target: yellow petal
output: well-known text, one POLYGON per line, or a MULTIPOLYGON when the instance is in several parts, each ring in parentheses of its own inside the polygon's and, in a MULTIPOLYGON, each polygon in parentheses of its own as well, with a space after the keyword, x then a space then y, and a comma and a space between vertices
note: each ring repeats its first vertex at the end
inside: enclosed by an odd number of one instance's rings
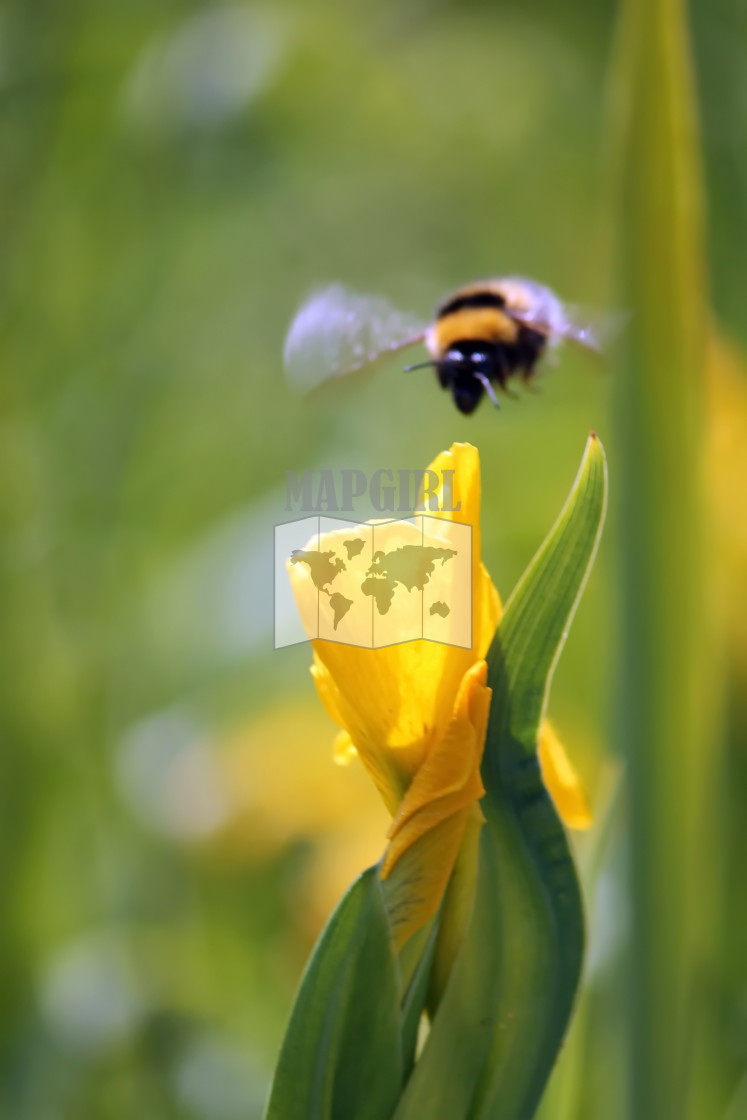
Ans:
POLYGON ((317 689, 329 713, 338 725, 347 732, 390 809, 394 811, 433 744, 443 736, 447 727, 460 681, 473 661, 471 652, 424 641, 418 641, 377 650, 369 650, 323 642, 315 642, 315 664, 312 671, 317 689))
MULTIPOLYGON (((439 533, 447 547, 459 529, 460 549, 466 524, 472 529, 472 649, 440 643, 420 640, 399 643, 373 650, 339 641, 314 640, 315 659, 314 678, 321 698, 338 727, 346 731, 389 806, 394 809, 435 744, 442 740, 451 717, 460 682, 478 657, 485 656, 500 615, 500 600, 480 557, 480 489, 479 452, 469 444, 454 444, 450 450, 439 455, 428 468, 440 480, 435 494, 438 507, 445 502, 444 478, 452 478, 451 499, 459 510, 433 510, 426 504, 426 514, 438 517, 439 533)), ((329 595, 321 595, 307 563, 292 559, 287 567, 301 616, 310 634, 319 623, 319 611, 329 611, 329 595)), ((345 555, 341 547, 335 547, 337 534, 332 532, 319 538, 312 547, 321 554, 345 555)), ((377 525, 377 532, 406 535, 414 526, 389 524, 377 525)), ((464 594, 461 581, 454 593, 464 594)))
POLYGON ((481 486, 479 452, 473 445, 465 443, 453 443, 448 451, 441 452, 429 465, 428 471, 435 473, 439 480, 436 490, 435 508, 429 508, 428 501, 423 502, 424 511, 446 521, 453 520, 473 526, 473 553, 481 560, 480 512, 481 486), (444 483, 448 477, 453 478, 450 503, 444 502, 444 483), (445 504, 456 508, 443 509, 445 504), (454 473, 445 476, 444 471, 454 473))
POLYGON ((485 656, 494 635, 502 610, 499 596, 482 562, 480 509, 481 505, 481 485, 479 452, 472 444, 454 443, 449 450, 443 452, 435 458, 428 468, 440 481, 436 491, 438 509, 434 509, 432 515, 446 522, 454 522, 471 526, 472 530, 473 587, 473 649, 477 657, 485 656), (444 482, 453 478, 453 484, 445 496, 452 501, 444 501, 444 482), (441 509, 444 504, 460 508, 441 509))
POLYGON ((481 562, 474 571, 474 585, 476 589, 476 594, 473 613, 473 649, 477 657, 486 657, 502 614, 502 604, 498 593, 485 566, 481 562))
MULTIPOLYGON (((435 493, 439 507, 444 502, 444 470, 453 472, 452 500, 458 511, 425 510, 440 520, 439 533, 448 545, 451 524, 472 527, 473 644, 470 650, 428 641, 407 642, 374 650, 323 640, 315 641, 315 679, 322 699, 335 722, 347 732, 389 806, 395 807, 435 743, 441 741, 450 720, 460 682, 478 657, 484 656, 495 632, 501 609, 500 600, 480 557, 480 482, 478 450, 467 444, 454 444, 450 450, 439 455, 428 468, 441 481, 435 493)), ((294 564, 288 570, 303 619, 314 625, 319 596, 305 564, 294 564)), ((333 550, 332 533, 318 541, 319 551, 333 550)))
POLYGON ((444 820, 476 802, 485 793, 479 773, 491 690, 486 687, 487 665, 482 660, 468 671, 460 687, 454 713, 444 736, 434 747, 415 776, 402 802, 389 830, 390 841, 382 867, 382 877, 386 878, 407 849, 444 820))
POLYGON ((333 758, 336 764, 342 766, 347 766, 357 755, 357 751, 348 733, 341 730, 335 738, 333 746, 333 758))
POLYGON ((585 793, 562 745, 550 722, 546 720, 541 727, 538 748, 538 754, 543 780, 559 814, 569 828, 580 830, 589 828, 593 822, 591 811, 585 793))
POLYGON ((486 686, 487 665, 482 661, 473 666, 462 681, 454 711, 445 736, 434 748, 415 777, 390 828, 390 842, 382 862, 381 876, 385 886, 395 942, 398 949, 437 912, 461 849, 468 821, 482 818, 476 803, 484 792, 480 776, 480 767, 491 692, 486 686))
POLYGON ((424 926, 437 912, 461 847, 463 837, 472 809, 470 805, 446 817, 422 834, 404 853, 390 877, 383 882, 395 946, 399 950, 411 936, 424 926))

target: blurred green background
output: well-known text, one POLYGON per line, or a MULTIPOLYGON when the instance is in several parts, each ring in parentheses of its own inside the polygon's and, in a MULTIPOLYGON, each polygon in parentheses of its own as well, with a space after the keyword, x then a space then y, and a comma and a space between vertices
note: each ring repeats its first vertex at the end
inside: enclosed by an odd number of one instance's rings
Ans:
MULTIPOLYGON (((1 765, 0 1116, 15 1120, 117 1120, 139 1115, 190 1120, 254 1120, 260 1113, 294 989, 319 925, 348 880, 381 852, 386 817, 361 774, 331 764, 332 728, 314 698, 307 647, 273 650, 271 579, 274 523, 285 520, 285 471, 316 467, 422 467, 454 440, 468 439, 481 449, 485 495, 484 558, 505 597, 559 511, 592 426, 610 452, 611 524, 555 682, 551 712, 591 794, 601 825, 580 847, 584 860, 603 866, 587 884, 591 937, 582 1080, 566 1113, 557 1090, 546 1115, 615 1120, 624 1115, 623 989, 619 966, 629 924, 614 819, 598 859, 607 801, 620 768, 610 749, 616 673, 616 543, 626 532, 615 516, 614 377, 568 352, 537 394, 462 418, 425 373, 401 377, 399 361, 338 399, 309 404, 287 390, 280 360, 285 329, 310 287, 337 279, 427 315, 445 291, 473 278, 512 271, 538 278, 568 300, 605 305, 609 288, 606 99, 616 10, 609 0, 502 2, 284 0, 262 3, 16 1, 0 5, 0 271, 1 765)), ((705 425, 714 561, 709 577, 720 681, 714 876, 728 905, 717 918, 718 947, 695 978, 697 1009, 703 1013, 703 1120, 747 1117, 747 1058, 747 747, 745 376, 738 351, 732 351, 727 384, 710 394, 705 425)), ((747 145, 747 9, 731 0, 698 0, 691 4, 709 205, 709 264, 716 315, 735 344, 747 343, 747 145)))

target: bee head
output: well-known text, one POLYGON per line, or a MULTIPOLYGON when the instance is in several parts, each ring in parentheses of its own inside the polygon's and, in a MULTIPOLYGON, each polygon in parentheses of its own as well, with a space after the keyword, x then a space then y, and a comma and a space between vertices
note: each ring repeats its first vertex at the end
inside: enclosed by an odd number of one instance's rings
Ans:
POLYGON ((478 375, 491 376, 496 364, 496 358, 494 347, 489 343, 477 340, 457 342, 451 345, 442 356, 441 362, 449 371, 453 375, 478 375))
POLYGON ((437 368, 441 385, 450 390, 458 409, 464 413, 471 413, 477 406, 484 392, 488 394, 494 405, 500 407, 493 388, 493 379, 501 382, 502 372, 502 364, 498 350, 493 344, 480 340, 466 340, 452 343, 439 360, 437 368))

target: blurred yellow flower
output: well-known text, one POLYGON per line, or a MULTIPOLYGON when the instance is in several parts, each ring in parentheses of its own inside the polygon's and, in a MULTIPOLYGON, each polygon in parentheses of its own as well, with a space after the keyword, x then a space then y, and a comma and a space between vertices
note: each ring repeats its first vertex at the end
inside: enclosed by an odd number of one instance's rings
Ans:
MULTIPOLYGON (((437 518, 438 544, 456 554, 466 525, 471 527, 471 643, 467 646, 417 639, 374 649, 321 639, 314 640, 313 678, 326 710, 342 730, 335 745, 338 760, 357 752, 393 817, 380 869, 385 881, 408 853, 408 883, 418 882, 406 906, 394 916, 395 938, 399 947, 436 913, 457 858, 468 821, 484 792, 480 771, 491 697, 485 658, 501 615, 501 601, 481 558, 479 453, 470 444, 455 444, 430 464, 431 477, 441 479, 430 514, 437 518), (443 480, 453 480, 453 492, 444 495, 443 480)), ((545 724, 538 746, 544 779, 560 813, 572 828, 589 825, 589 811, 580 785, 555 733, 545 724)), ((287 566, 300 614, 306 623, 318 617, 319 594, 309 565, 291 561, 287 566)), ((464 592, 464 570, 442 563, 436 576, 455 599, 464 592)), ((402 522, 376 525, 377 548, 402 547, 402 522)), ((318 552, 341 556, 345 530, 324 534, 315 545, 318 552)))
POLYGON ((212 842, 213 851, 223 859, 246 861, 256 867, 270 864, 284 851, 295 846, 305 854, 292 873, 291 893, 301 903, 292 908, 303 940, 313 943, 334 906, 351 881, 381 856, 381 837, 389 822, 385 807, 374 797, 363 769, 344 771, 329 762, 329 722, 314 697, 303 698, 284 694, 248 722, 224 736, 217 751, 222 779, 233 812, 212 842))
POLYGON ((727 638, 730 655, 742 676, 747 676, 747 519, 744 515, 747 492, 747 363, 743 351, 717 331, 713 331, 709 339, 708 362, 708 420, 705 462, 706 483, 713 540, 709 560, 713 567, 711 584, 714 588, 719 619, 727 638))

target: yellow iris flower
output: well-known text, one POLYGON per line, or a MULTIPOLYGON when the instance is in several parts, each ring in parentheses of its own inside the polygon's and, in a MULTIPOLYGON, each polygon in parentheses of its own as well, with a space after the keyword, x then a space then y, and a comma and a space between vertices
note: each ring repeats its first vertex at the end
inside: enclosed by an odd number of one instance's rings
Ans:
MULTIPOLYGON (((356 753, 371 776, 393 818, 381 867, 381 879, 386 880, 404 857, 408 857, 407 879, 412 897, 393 920, 396 944, 400 947, 437 912, 467 831, 473 841, 480 817, 478 803, 484 792, 480 772, 491 698, 485 659, 501 616, 501 601, 481 558, 479 453, 470 444, 454 444, 429 464, 438 479, 450 479, 452 502, 444 503, 442 490, 436 489, 439 510, 430 509, 442 548, 463 541, 464 525, 471 526, 472 639, 469 647, 419 639, 371 649, 329 640, 314 640, 313 678, 326 710, 341 730, 335 747, 339 760, 356 753), (439 508, 453 503, 455 512, 439 508)), ((590 824, 589 808, 570 762, 549 723, 542 727, 538 749, 544 781, 563 819, 570 827, 583 828, 590 824)), ((305 563, 292 562, 287 566, 300 613, 305 620, 318 617, 318 590, 305 563)), ((342 554, 342 538, 351 532, 336 531, 318 538, 318 551, 342 554)), ((442 564, 432 578, 448 579, 453 566, 442 564)), ((388 526, 376 525, 378 543, 388 526)), ((402 523, 390 531, 402 534, 402 523)))

